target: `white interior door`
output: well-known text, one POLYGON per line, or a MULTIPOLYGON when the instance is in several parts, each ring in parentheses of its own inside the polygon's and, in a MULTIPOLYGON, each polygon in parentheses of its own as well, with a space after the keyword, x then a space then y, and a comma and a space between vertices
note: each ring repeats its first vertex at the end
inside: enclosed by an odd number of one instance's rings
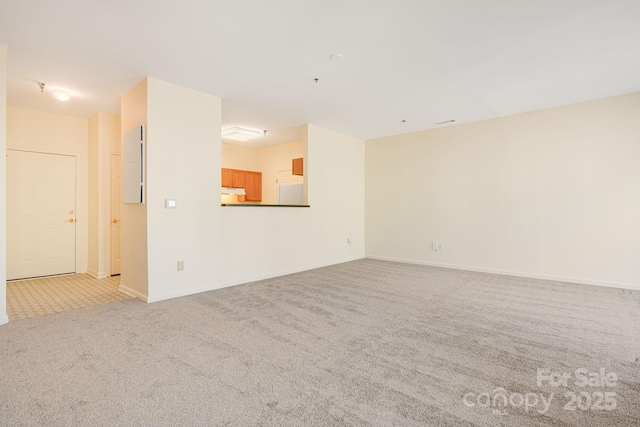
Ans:
POLYGON ((110 208, 111 216, 110 239, 111 244, 110 255, 110 275, 120 274, 121 258, 120 243, 121 221, 123 202, 123 177, 121 155, 111 155, 110 172, 110 208))
POLYGON ((7 150, 7 280, 71 273, 75 272, 76 247, 75 196, 75 157, 69 156, 7 150))

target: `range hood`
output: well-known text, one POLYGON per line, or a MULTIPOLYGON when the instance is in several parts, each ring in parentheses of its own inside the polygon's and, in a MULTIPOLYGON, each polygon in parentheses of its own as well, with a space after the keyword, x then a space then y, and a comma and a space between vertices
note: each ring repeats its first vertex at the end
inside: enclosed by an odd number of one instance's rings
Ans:
POLYGON ((221 194, 226 195, 246 195, 245 189, 243 188, 238 188, 222 187, 221 190, 221 194))

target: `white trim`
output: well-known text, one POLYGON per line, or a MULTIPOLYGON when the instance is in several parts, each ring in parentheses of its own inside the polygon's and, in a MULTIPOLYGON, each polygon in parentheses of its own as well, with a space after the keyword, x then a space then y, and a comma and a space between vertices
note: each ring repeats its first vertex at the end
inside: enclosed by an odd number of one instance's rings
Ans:
POLYGON ((122 284, 120 284, 118 290, 121 292, 125 293, 125 294, 141 300, 145 302, 150 302, 147 296, 137 291, 122 284))
MULTIPOLYGON (((55 155, 69 157, 77 157, 77 153, 75 154, 53 153, 55 152, 42 151, 30 150, 11 148, 7 148, 7 151, 15 151, 33 153, 40 154, 55 155)), ((52 113, 55 114, 57 113, 52 113)))
MULTIPOLYGON (((79 192, 78 187, 82 177, 80 176, 81 172, 79 165, 79 159, 82 154, 81 152, 70 154, 59 153, 40 151, 28 150, 12 148, 7 148, 6 151, 29 153, 72 158, 74 162, 74 167, 73 186, 75 218, 76 218, 74 234, 74 273, 69 274, 82 274, 87 271, 81 271, 79 267, 83 264, 82 253, 79 249, 83 240, 81 239, 82 235, 78 228, 78 216, 83 220, 88 220, 88 212, 84 217, 83 207, 79 205, 79 192)), ((36 276, 39 277, 43 277, 56 276, 61 274, 53 274, 46 276, 36 276)), ((86 229, 87 233, 84 237, 88 243, 88 229, 86 229)), ((5 233, 5 242, 6 240, 6 231, 5 233)), ((20 279, 11 279, 14 280, 22 280, 20 279)))
POLYGON ((371 259, 429 266, 460 270, 480 272, 520 277, 571 283, 605 287, 626 289, 635 290, 640 290, 640 284, 613 282, 607 282, 588 279, 540 274, 522 272, 479 267, 472 266, 460 265, 405 259, 374 255, 366 255, 366 259, 371 259))
POLYGON ((349 258, 332 262, 313 265, 305 267, 281 271, 277 273, 262 275, 246 278, 220 285, 210 285, 188 289, 183 289, 179 291, 158 295, 148 297, 146 302, 151 303, 204 292, 253 282, 297 273, 348 262, 366 258, 363 256, 359 256, 357 257, 349 258))
POLYGON ((7 280, 6 282, 13 282, 11 283, 18 282, 34 280, 45 279, 59 277, 69 276, 73 276, 79 274, 83 274, 74 272, 72 273, 65 273, 52 275, 44 276, 39 276, 31 277, 16 279, 7 280))
POLYGON ((88 269, 86 273, 97 279, 102 279, 108 277, 110 276, 105 272, 101 272, 101 273, 94 271, 96 270, 88 269))
POLYGON ((9 319, 7 315, 3 315, 1 316, 0 317, 0 325, 3 325, 9 323, 9 319))

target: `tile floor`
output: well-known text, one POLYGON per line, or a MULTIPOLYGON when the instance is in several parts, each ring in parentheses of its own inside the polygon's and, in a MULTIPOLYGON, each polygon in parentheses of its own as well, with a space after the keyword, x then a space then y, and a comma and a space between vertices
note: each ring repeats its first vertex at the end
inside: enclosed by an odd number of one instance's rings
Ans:
POLYGON ((7 313, 10 321, 28 318, 70 310, 132 298, 118 290, 119 282, 119 275, 102 279, 97 279, 87 274, 68 275, 7 282, 7 313))

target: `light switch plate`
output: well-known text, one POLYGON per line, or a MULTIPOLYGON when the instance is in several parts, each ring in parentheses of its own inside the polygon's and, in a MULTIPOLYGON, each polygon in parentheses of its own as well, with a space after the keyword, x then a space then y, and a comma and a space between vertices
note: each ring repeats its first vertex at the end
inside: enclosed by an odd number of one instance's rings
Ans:
POLYGON ((165 199, 165 208, 168 209, 173 209, 177 207, 177 204, 175 199, 165 199))

